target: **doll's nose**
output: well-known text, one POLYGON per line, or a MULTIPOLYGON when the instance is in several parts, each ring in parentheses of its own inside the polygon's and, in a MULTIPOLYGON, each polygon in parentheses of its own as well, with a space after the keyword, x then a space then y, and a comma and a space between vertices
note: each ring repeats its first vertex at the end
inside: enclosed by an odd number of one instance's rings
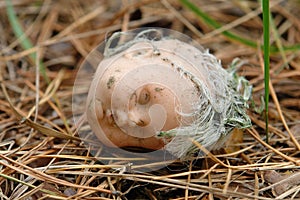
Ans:
POLYGON ((137 108, 139 109, 135 109, 131 111, 130 111, 128 115, 130 121, 131 120, 135 125, 140 126, 147 126, 150 122, 151 120, 146 108, 142 109, 143 108, 137 108))
POLYGON ((165 109, 162 105, 158 104, 154 104, 150 106, 145 106, 143 110, 141 108, 133 110, 128 114, 129 120, 131 120, 138 127, 132 127, 128 129, 135 129, 139 127, 141 128, 139 129, 145 133, 145 135, 154 135, 163 128, 166 122, 167 116, 166 110, 165 109))

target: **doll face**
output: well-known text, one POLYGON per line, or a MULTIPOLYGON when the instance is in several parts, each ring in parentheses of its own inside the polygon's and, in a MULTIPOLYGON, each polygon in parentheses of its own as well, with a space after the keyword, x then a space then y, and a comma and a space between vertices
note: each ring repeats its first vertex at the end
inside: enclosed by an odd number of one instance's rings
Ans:
POLYGON ((179 64, 175 66, 172 59, 173 53, 166 51, 161 51, 159 55, 154 53, 153 46, 149 43, 137 43, 125 51, 109 58, 103 60, 98 67, 91 86, 88 99, 87 115, 89 123, 94 133, 98 136, 101 141, 110 146, 136 146, 154 149, 158 149, 165 145, 161 138, 155 137, 162 131, 166 131, 174 129, 182 125, 187 125, 193 120, 181 113, 191 113, 193 109, 192 103, 197 101, 198 94, 193 81, 179 69, 183 60, 178 61, 179 64))
POLYGON ((144 85, 137 89, 130 97, 128 104, 128 110, 122 112, 122 108, 114 108, 118 111, 114 113, 114 117, 115 121, 119 128, 128 134, 134 136, 138 136, 142 138, 150 137, 156 135, 159 131, 164 130, 169 130, 178 126, 179 124, 178 116, 176 112, 177 100, 176 96, 172 93, 170 89, 164 86, 157 84, 152 83, 144 85))
POLYGON ((112 82, 112 77, 102 80, 96 90, 98 95, 90 101, 90 105, 87 110, 87 115, 94 133, 98 136, 100 140, 109 146, 138 146, 153 149, 159 149, 165 144, 161 139, 157 139, 156 136, 160 131, 164 131, 176 128, 179 124, 180 117, 177 112, 178 100, 175 94, 166 86, 159 84, 151 83, 143 85, 134 89, 129 90, 128 87, 132 87, 132 85, 129 86, 121 81, 117 78, 112 82), (106 83, 110 83, 108 88, 106 83))
MULTIPOLYGON (((134 79, 134 76, 129 76, 127 71, 118 67, 119 77, 114 78, 110 77, 101 83, 101 88, 105 87, 108 89, 98 93, 102 93, 101 97, 104 104, 103 109, 106 114, 101 114, 98 116, 104 116, 108 119, 100 121, 103 126, 113 128, 117 128, 125 134, 140 138, 146 138, 154 136, 160 131, 169 130, 175 128, 179 125, 179 115, 177 114, 178 104, 178 99, 168 86, 155 83, 141 84, 137 81, 127 80, 123 80, 126 78, 118 78, 128 75, 127 77, 134 79), (112 79, 114 80, 112 84, 112 79)), ((132 73, 136 75, 137 71, 132 73)))

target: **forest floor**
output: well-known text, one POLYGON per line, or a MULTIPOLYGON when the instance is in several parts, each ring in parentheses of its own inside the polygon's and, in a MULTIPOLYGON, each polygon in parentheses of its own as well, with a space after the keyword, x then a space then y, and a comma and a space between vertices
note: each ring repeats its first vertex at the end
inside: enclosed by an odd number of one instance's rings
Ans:
POLYGON ((242 1, 232 0, 228 1, 218 0, 192 1, 198 10, 193 10, 183 4, 188 1, 164 0, 87 0, 83 1, 77 0, 0 0, 0 199, 162 199, 275 199, 300 199, 300 192, 300 68, 300 2, 296 0, 276 0, 270 2, 272 17, 270 41, 271 45, 270 72, 269 133, 266 135, 264 104, 264 66, 262 44, 263 27, 261 6, 259 1, 246 0, 242 1), (159 27, 171 29, 188 35, 221 60, 223 68, 227 68, 236 57, 244 62, 237 71, 253 85, 252 98, 249 102, 248 113, 252 121, 252 127, 245 130, 235 131, 222 149, 184 162, 178 161, 167 166, 167 162, 153 163, 143 166, 125 164, 113 158, 103 162, 103 158, 95 156, 79 138, 73 119, 72 100, 73 87, 77 72, 89 53, 115 31, 125 31, 141 27, 159 27), (150 168, 154 166, 163 166, 156 170, 140 171, 142 167, 150 168), (13 7, 8 7, 10 1, 13 7))

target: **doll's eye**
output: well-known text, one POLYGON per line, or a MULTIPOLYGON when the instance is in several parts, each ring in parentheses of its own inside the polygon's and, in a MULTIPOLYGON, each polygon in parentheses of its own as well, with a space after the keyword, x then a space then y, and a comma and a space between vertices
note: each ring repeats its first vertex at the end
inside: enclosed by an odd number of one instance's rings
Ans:
POLYGON ((143 105, 147 104, 150 100, 150 93, 148 89, 144 88, 145 89, 142 89, 138 97, 138 103, 142 105, 143 105))

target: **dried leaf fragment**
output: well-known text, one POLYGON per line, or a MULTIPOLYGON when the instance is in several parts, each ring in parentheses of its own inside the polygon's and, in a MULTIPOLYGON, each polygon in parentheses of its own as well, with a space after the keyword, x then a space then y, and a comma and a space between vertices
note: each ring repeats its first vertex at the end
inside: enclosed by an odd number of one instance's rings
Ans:
MULTIPOLYGON (((274 170, 269 170, 271 171, 267 171, 264 173, 264 177, 267 183, 274 184, 274 186, 272 189, 274 193, 275 196, 278 196, 286 192, 290 189, 295 186, 298 186, 300 183, 300 172, 298 172, 286 175, 282 175, 274 170)), ((299 196, 298 194, 297 196, 299 196)))

